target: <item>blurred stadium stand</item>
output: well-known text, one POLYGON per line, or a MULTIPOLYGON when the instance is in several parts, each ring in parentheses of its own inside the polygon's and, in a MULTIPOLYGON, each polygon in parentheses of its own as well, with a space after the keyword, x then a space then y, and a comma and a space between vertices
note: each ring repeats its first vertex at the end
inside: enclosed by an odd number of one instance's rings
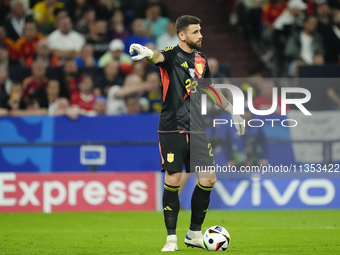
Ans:
MULTIPOLYGON (((254 47, 253 33, 248 37, 243 35, 243 21, 239 19, 239 24, 230 21, 233 14, 238 7, 237 3, 243 5, 243 12, 255 14, 251 11, 261 11, 266 1, 233 1, 219 0, 203 1, 161 0, 160 4, 163 16, 169 17, 173 22, 178 16, 189 13, 202 19, 202 31, 204 38, 202 51, 208 58, 216 58, 220 65, 218 72, 223 77, 246 77, 250 75, 249 71, 253 69, 263 76, 268 76, 268 73, 261 72, 266 69, 267 63, 261 59, 258 51, 254 47), (255 2, 263 5, 252 6, 255 2)), ((72 114, 65 112, 60 115, 67 115, 71 118, 59 117, 52 121, 50 125, 66 125, 68 131, 73 132, 76 138, 79 132, 73 131, 90 126, 82 126, 84 122, 88 122, 92 129, 88 131, 89 136, 78 141, 73 141, 71 136, 68 142, 56 139, 38 140, 34 138, 28 140, 4 134, 16 134, 27 127, 32 120, 33 128, 39 121, 40 117, 33 118, 25 124, 27 117, 11 119, 11 115, 19 115, 14 113, 16 109, 3 109, 4 105, 0 105, 0 122, 10 124, 8 128, 1 127, 8 131, 0 133, 1 150, 6 150, 7 146, 13 147, 15 142, 17 148, 22 143, 30 142, 30 147, 35 142, 55 146, 57 151, 61 147, 78 146, 82 143, 86 144, 97 142, 94 138, 99 133, 108 134, 101 139, 111 147, 130 146, 134 144, 118 140, 111 140, 109 135, 112 129, 99 131, 95 127, 96 119, 84 120, 88 117, 80 117, 77 121, 72 114)), ((322 65, 302 65, 299 69, 299 75, 301 79, 285 86, 299 86, 310 90, 312 98, 305 106, 310 110, 336 110, 340 105, 330 99, 328 90, 331 85, 337 93, 339 84, 335 79, 340 77, 340 65, 335 63, 322 65), (329 81, 312 80, 308 78, 332 78, 335 80, 329 81)), ((125 78, 125 84, 118 84, 123 90, 130 74, 140 76, 133 83, 137 96, 141 99, 137 108, 143 113, 139 119, 141 123, 147 122, 147 118, 152 118, 152 131, 154 135, 152 139, 137 140, 138 146, 145 142, 145 146, 156 146, 156 133, 157 125, 156 120, 159 112, 154 112, 150 115, 144 113, 153 111, 150 105, 152 100, 158 100, 156 95, 153 99, 148 98, 149 85, 145 78, 145 74, 159 70, 143 61, 132 65, 128 57, 124 56, 124 63, 120 63, 117 71, 121 77, 125 78), (138 86, 144 88, 138 90, 138 86)), ((14 57, 10 56, 10 61, 3 64, 10 64, 8 68, 8 79, 1 81, 1 101, 12 96, 8 91, 7 85, 11 81, 20 83, 26 78, 32 74, 31 68, 25 66, 14 57)), ((136 1, 113 1, 117 9, 121 10, 125 18, 124 27, 126 34, 131 34, 130 26, 135 18, 144 18, 148 0, 136 1)), ((102 127, 109 126, 104 124, 106 120, 112 126, 121 128, 129 126, 130 117, 132 122, 136 116, 111 116, 109 117, 95 117, 103 123, 102 127)), ((79 68, 79 74, 89 74, 95 78, 104 74, 104 70, 94 65, 79 68)), ((46 67, 46 78, 60 80, 63 76, 63 66, 58 67, 46 67)), ((106 15, 112 15, 113 10, 106 12, 98 1, 86 1, 95 9, 99 19, 106 15)), ((134 166, 135 170, 147 169, 158 170, 157 159, 150 166, 144 165, 138 167, 134 166)), ((3 11, 3 24, 10 20, 10 9, 8 5, 3 11)), ((2 38, 1 47, 13 50, 9 39, 2 38)), ((52 170, 78 169, 66 164, 61 168, 56 168, 52 170)), ((124 170, 119 166, 111 165, 105 170, 124 170)), ((52 117, 41 117, 41 123, 49 123, 52 117)), ((49 128, 51 137, 61 132, 61 127, 54 132, 49 128)), ((103 90, 92 95, 98 96, 102 93, 107 96, 107 91, 103 90)), ((255 19, 261 17, 250 15, 248 21, 252 22, 251 18, 255 19)), ((75 11, 69 5, 65 5, 69 12, 75 11)), ((94 78, 94 87, 101 87, 97 82, 94 78)), ((88 8, 84 8, 83 15, 88 12, 88 8)), ((317 11, 309 7, 308 12, 317 11)), ((39 132, 32 128, 32 134, 39 132)), ((33 1, 31 8, 38 1, 33 1)), ((111 21, 106 24, 111 28, 111 21)), ((120 97, 121 103, 125 101, 120 97)), ((4 169, 9 171, 14 168, 4 169)), ((4 38, 4 32, 0 35, 4 38)), ((126 169, 132 169, 132 165, 126 169)), ((258 92, 259 88, 254 87, 258 92)), ((33 115, 38 115, 32 111, 33 115)), ((47 111, 42 114, 46 115, 47 111)), ((7 161, 2 158, 3 162, 7 161)), ((117 130, 113 132, 121 132, 117 130)))
POLYGON ((265 69, 264 66, 257 55, 253 51, 249 43, 245 41, 241 34, 238 32, 237 28, 229 24, 229 15, 223 2, 223 1, 214 0, 210 1, 199 1, 191 0, 187 1, 175 0, 166 0, 164 1, 169 7, 171 17, 174 21, 179 16, 184 15, 189 13, 200 18, 202 21, 202 31, 203 37, 202 52, 208 57, 213 57, 217 59, 222 63, 227 64, 231 67, 230 76, 239 78, 248 76, 248 70, 256 68, 259 69, 265 69))

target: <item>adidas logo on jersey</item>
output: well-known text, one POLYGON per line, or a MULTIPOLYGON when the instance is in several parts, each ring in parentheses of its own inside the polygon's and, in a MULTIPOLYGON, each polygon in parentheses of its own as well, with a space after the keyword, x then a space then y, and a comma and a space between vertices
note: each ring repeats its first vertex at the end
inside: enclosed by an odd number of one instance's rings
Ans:
POLYGON ((165 52, 169 50, 173 50, 174 47, 169 46, 163 49, 164 53, 165 52))
POLYGON ((188 68, 188 65, 186 61, 185 62, 180 65, 187 68, 188 68))

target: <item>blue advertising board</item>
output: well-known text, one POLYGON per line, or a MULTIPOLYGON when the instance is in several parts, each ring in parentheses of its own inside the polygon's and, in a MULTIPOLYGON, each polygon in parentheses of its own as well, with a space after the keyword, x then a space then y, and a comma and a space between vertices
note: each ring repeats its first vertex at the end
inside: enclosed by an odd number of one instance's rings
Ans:
MULTIPOLYGON (((82 116, 74 121, 65 116, 59 117, 6 117, 0 118, 0 172, 45 172, 86 171, 90 170, 103 171, 160 171, 160 160, 157 129, 159 116, 152 114, 130 116, 111 116, 89 117, 82 116), (84 145, 104 146, 100 151, 92 150, 81 153, 84 145)), ((208 127, 207 134, 211 137, 215 136, 222 144, 220 148, 213 143, 215 162, 220 165, 225 165, 230 160, 225 144, 245 152, 245 139, 251 135, 267 144, 266 157, 271 165, 290 164, 296 164, 296 154, 302 158, 301 164, 309 161, 303 161, 304 157, 309 160, 303 153, 306 149, 295 150, 290 142, 292 131, 289 127, 278 125, 272 126, 271 122, 264 121, 264 126, 246 129, 246 136, 238 136, 234 127, 223 125, 213 130, 208 127), (279 143, 269 143, 271 139, 279 143)), ((284 116, 278 115, 274 119, 283 120, 284 116)), ((339 152, 335 159, 340 157, 339 152)), ((313 152, 318 153, 318 148, 313 152)), ((229 114, 224 118, 230 118, 229 114)), ((267 116, 257 118, 269 118, 267 116)), ((322 161, 313 163, 322 163, 322 161)))
MULTIPOLYGON (((239 210, 246 209, 289 209, 336 208, 340 208, 340 178, 306 178, 300 179, 284 178, 286 179, 278 178, 263 179, 257 178, 245 178, 241 179, 237 178, 220 178, 216 183, 210 197, 209 209, 235 209, 239 210)), ((196 178, 189 178, 186 186, 181 196, 181 207, 185 209, 190 209, 190 204, 192 192, 196 184, 196 178)))
POLYGON ((158 115, 139 115, 135 116, 107 116, 91 118, 92 117, 80 117, 75 122, 66 117, 35 117, 13 118, 0 118, 0 172, 45 172, 80 171, 87 171, 90 167, 85 164, 81 164, 81 158, 80 154, 82 145, 92 145, 90 144, 102 145, 106 147, 106 164, 97 166, 97 170, 130 171, 136 171, 155 170, 159 169, 160 159, 157 139, 158 115), (36 146, 40 144, 45 146, 36 146))

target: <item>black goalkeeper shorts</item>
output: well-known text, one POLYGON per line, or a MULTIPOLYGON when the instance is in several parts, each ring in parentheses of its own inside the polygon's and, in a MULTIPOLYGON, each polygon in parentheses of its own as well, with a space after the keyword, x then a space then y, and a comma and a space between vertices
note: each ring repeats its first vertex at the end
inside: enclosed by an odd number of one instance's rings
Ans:
POLYGON ((206 134, 207 133, 196 133, 192 134, 180 133, 159 133, 159 147, 161 156, 161 160, 162 172, 168 171, 177 172, 182 172, 183 164, 187 173, 197 171, 198 167, 210 167, 215 165, 214 158, 212 152, 212 147, 206 134))

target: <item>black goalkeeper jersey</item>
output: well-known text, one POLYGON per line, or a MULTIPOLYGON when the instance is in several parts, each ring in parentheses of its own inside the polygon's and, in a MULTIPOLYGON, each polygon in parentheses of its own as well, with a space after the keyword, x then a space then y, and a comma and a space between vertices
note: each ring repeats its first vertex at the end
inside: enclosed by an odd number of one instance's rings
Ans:
POLYGON ((200 133, 205 132, 204 119, 201 113, 201 94, 211 82, 211 75, 205 55, 195 50, 190 54, 184 51, 178 46, 178 45, 174 47, 168 47, 160 51, 164 56, 164 62, 156 64, 160 67, 163 101, 163 106, 161 112, 158 129, 160 133, 172 132, 187 133, 200 133))

